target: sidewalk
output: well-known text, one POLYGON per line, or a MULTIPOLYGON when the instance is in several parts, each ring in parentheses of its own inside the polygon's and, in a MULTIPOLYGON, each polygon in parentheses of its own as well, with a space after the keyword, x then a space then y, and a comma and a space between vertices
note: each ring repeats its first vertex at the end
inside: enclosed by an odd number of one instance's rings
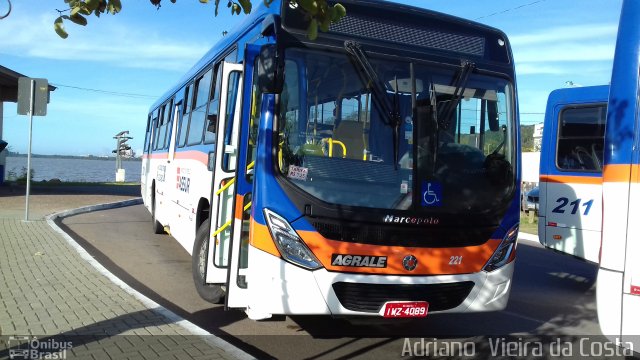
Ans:
POLYGON ((64 236, 55 231, 44 218, 45 214, 62 210, 60 206, 77 207, 93 203, 122 200, 133 197, 89 194, 79 195, 41 195, 30 198, 35 210, 28 223, 24 221, 24 196, 5 193, 0 194, 0 358, 31 358, 35 355, 47 358, 88 359, 233 359, 245 353, 232 353, 234 349, 226 343, 226 351, 216 345, 223 341, 217 338, 195 335, 174 316, 167 316, 167 310, 158 306, 150 308, 151 301, 144 302, 113 282, 86 261, 71 245, 64 236), (22 198, 22 212, 14 206, 20 202, 22 198))

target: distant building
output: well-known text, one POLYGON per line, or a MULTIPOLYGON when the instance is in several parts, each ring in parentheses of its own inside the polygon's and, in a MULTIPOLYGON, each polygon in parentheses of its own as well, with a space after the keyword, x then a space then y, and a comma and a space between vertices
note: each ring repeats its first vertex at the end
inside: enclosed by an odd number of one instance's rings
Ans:
POLYGON ((534 151, 539 152, 541 151, 541 146, 543 131, 544 123, 534 124, 533 140, 534 144, 534 151))
POLYGON ((540 156, 540 152, 522 152, 522 188, 526 191, 531 189, 539 184, 539 176, 540 156))

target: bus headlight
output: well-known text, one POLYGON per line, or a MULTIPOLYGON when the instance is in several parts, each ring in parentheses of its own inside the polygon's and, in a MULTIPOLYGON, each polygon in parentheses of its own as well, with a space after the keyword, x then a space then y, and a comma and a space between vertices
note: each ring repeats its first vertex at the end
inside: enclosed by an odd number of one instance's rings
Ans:
POLYGON ((502 267, 508 263, 513 260, 513 256, 515 251, 519 226, 515 225, 507 232, 500 245, 494 253, 490 260, 485 266, 483 270, 489 272, 493 271, 502 267))
POLYGON ((294 264, 310 270, 314 270, 321 267, 320 263, 291 226, 285 219, 268 209, 264 209, 265 218, 272 237, 277 247, 284 259, 294 264))

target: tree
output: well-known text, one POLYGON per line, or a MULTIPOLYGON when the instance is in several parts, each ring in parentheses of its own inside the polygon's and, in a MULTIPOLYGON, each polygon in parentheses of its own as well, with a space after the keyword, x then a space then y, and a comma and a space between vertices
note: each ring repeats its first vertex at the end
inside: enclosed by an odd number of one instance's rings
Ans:
POLYGON ((520 130, 521 138, 521 142, 522 152, 531 152, 535 151, 534 146, 533 136, 534 130, 535 125, 521 125, 520 130))
MULTIPOLYGON (((121 0, 63 0, 68 5, 68 9, 57 11, 61 14, 54 22, 54 30, 61 38, 66 39, 68 34, 64 26, 64 21, 68 20, 78 25, 84 26, 88 25, 87 16, 94 15, 99 18, 104 13, 115 15, 119 13, 122 9, 122 5, 121 0)), ((327 3, 327 0, 290 0, 299 6, 309 20, 309 25, 307 30, 309 38, 313 40, 317 37, 318 28, 322 31, 328 31, 331 24, 337 22, 346 15, 346 10, 341 4, 337 3, 332 6, 327 3)), ((222 0, 227 2, 227 6, 233 15, 250 14, 252 7, 252 0, 222 0)), ((215 14, 217 17, 219 5, 221 0, 212 0, 215 7, 215 14)), ((162 0, 150 0, 152 5, 160 8, 162 0)), ((262 0, 267 7, 274 1, 272 0, 262 0)), ((199 0, 201 4, 206 4, 210 2, 209 0, 199 0)), ((169 0, 173 4, 177 0, 169 0)))

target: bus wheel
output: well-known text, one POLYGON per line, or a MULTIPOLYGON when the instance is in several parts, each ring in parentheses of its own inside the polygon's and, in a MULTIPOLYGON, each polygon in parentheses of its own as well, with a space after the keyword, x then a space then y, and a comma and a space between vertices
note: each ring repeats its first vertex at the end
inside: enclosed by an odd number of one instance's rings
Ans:
POLYGON ((156 219, 156 200, 155 193, 152 198, 152 212, 151 210, 152 216, 152 227, 154 234, 163 234, 164 232, 164 228, 162 224, 156 219))
POLYGON ((205 273, 208 250, 209 231, 208 222, 205 220, 200 226, 197 231, 192 254, 192 274, 196 289, 201 298, 212 303, 220 303, 225 293, 221 286, 218 285, 206 284, 205 273))

